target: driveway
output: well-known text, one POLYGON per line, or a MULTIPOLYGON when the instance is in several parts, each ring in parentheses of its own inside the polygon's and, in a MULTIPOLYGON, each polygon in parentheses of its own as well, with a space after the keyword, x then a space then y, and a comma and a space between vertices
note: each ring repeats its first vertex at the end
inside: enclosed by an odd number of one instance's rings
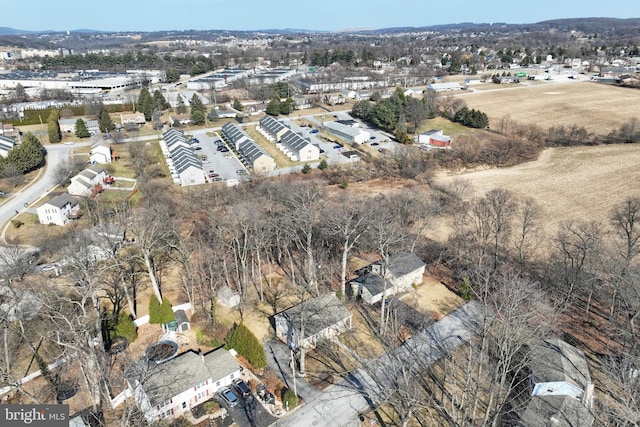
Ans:
MULTIPOLYGON (((418 333, 394 350, 368 363, 366 368, 362 368, 335 385, 328 388, 311 400, 307 400, 306 404, 279 420, 276 425, 284 427, 353 426, 359 414, 379 405, 394 391, 391 378, 398 369, 398 362, 420 360, 419 368, 423 370, 468 341, 473 336, 476 325, 481 315, 481 307, 477 301, 471 301, 418 333)), ((280 365, 287 365, 287 360, 281 360, 280 365)))
POLYGON ((266 427, 271 425, 277 421, 277 418, 271 415, 258 400, 253 394, 244 398, 235 393, 239 400, 239 402, 235 407, 230 407, 216 394, 214 400, 227 410, 235 422, 240 427, 266 427))

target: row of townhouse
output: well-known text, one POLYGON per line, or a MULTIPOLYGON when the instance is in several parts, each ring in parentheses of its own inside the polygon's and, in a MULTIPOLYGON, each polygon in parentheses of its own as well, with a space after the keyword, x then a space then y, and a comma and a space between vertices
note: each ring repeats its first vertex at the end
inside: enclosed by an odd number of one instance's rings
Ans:
POLYGON ((320 154, 319 148, 298 134, 294 132, 287 126, 270 116, 264 116, 259 122, 257 129, 263 135, 270 141, 275 143, 277 148, 279 149, 293 161, 315 161, 319 160, 320 154))
POLYGON ((205 183, 205 172, 200 161, 196 156, 186 138, 183 132, 173 128, 171 128, 163 133, 163 139, 159 142, 174 182, 183 186, 197 185, 205 183))
POLYGON ((0 135, 0 156, 6 158, 8 155, 9 151, 13 149, 14 148, 16 144, 14 139, 10 137, 2 135, 0 135))
POLYGON ((222 133, 225 139, 230 142, 248 166, 255 172, 269 172, 276 169, 276 164, 274 159, 257 143, 251 138, 239 127, 232 123, 227 123, 222 128, 222 133))

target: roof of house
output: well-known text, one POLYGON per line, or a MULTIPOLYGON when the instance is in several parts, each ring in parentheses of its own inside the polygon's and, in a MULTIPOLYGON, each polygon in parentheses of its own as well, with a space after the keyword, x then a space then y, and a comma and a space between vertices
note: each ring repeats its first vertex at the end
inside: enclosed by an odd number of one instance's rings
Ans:
POLYGON ((568 396, 534 396, 525 410, 520 417, 520 425, 524 427, 574 427, 578 426, 583 427, 588 427, 592 425, 594 421, 594 414, 578 400, 568 396))
POLYGON ((591 381, 587 362, 584 353, 580 350, 562 340, 556 338, 545 340, 531 349, 531 359, 529 365, 531 372, 532 380, 534 384, 552 382, 567 382, 579 388, 584 391, 588 383, 591 381))
POLYGON ((290 130, 282 136, 280 142, 290 150, 298 154, 302 150, 310 146, 314 148, 319 151, 319 148, 314 146, 308 141, 303 138, 299 135, 290 130))
POLYGON ((387 268, 395 277, 400 277, 410 273, 426 265, 420 258, 413 253, 407 252, 403 252, 401 253, 395 254, 389 257, 387 268))
POLYGON ((191 350, 181 354, 163 363, 157 365, 152 362, 147 364, 148 376, 143 382, 143 386, 151 404, 155 406, 163 403, 177 395, 209 379, 216 381, 225 377, 239 370, 240 366, 230 352, 222 348, 210 352, 202 356, 191 350))
POLYGON ((282 131, 288 128, 281 122, 277 120, 272 117, 267 115, 262 118, 259 122, 261 127, 267 131, 275 135, 282 131))
POLYGON ((223 135, 235 145, 239 143, 240 141, 245 140, 249 140, 253 141, 240 127, 232 123, 226 123, 222 128, 223 135))
POLYGON ((239 144, 238 150, 241 155, 252 165, 257 160, 264 156, 272 158, 269 154, 252 139, 246 139, 239 144))
POLYGON ((328 121, 323 123, 324 126, 329 129, 347 135, 351 137, 355 137, 364 131, 360 129, 349 126, 336 122, 328 121))
MULTIPOLYGON (((365 273, 349 283, 360 283, 363 287, 367 289, 372 296, 378 295, 383 292, 385 288, 384 283, 385 283, 383 278, 381 275, 374 273, 365 273)), ((386 288, 390 289, 393 285, 387 282, 386 288)))
POLYGON ((71 125, 75 126, 77 119, 71 118, 60 118, 57 122, 61 125, 71 125))
POLYGON ((359 159, 360 155, 357 151, 353 150, 349 150, 351 151, 346 151, 341 153, 344 157, 351 158, 354 156, 358 157, 359 159))
POLYGON ((68 194, 61 194, 54 197, 45 203, 46 204, 53 206, 60 209, 64 207, 65 205, 70 204, 74 206, 78 204, 78 200, 68 194))
POLYGON ((294 331, 300 331, 302 323, 304 321, 304 338, 310 337, 316 334, 322 330, 335 324, 351 316, 351 312, 345 307, 335 294, 331 293, 305 301, 282 312, 277 315, 287 317, 292 326, 294 331))

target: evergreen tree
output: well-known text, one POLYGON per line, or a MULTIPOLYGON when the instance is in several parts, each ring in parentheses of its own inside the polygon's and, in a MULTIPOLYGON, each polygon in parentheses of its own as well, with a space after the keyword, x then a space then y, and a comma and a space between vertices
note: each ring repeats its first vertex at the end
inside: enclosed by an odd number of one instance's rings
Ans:
POLYGON ((326 159, 322 159, 319 164, 317 168, 320 170, 324 170, 327 169, 328 165, 326 159))
POLYGON ((228 333, 226 340, 226 348, 233 348, 242 356, 247 359, 252 366, 256 369, 260 369, 266 367, 266 358, 263 347, 260 342, 252 332, 242 323, 235 325, 233 329, 228 333))
POLYGON ((233 108, 239 111, 242 111, 244 107, 243 106, 239 100, 238 98, 234 98, 232 106, 233 106, 233 108))
POLYGON ((16 102, 25 102, 29 100, 29 98, 23 85, 19 83, 16 85, 15 92, 15 96, 14 98, 16 102))
POLYGON ((154 105, 156 110, 162 111, 168 109, 171 105, 168 103, 160 90, 155 90, 153 94, 154 105))
POLYGON ((103 110, 100 116, 99 121, 99 128, 101 132, 106 133, 110 132, 111 130, 115 129, 115 126, 109 114, 106 110, 103 110))
POLYGON ((286 115, 290 114, 293 111, 294 107, 294 102, 292 98, 287 98, 285 101, 280 104, 280 113, 286 115))
POLYGON ((122 337, 126 339, 130 343, 137 339, 137 330, 135 324, 130 316, 125 312, 121 311, 119 315, 118 322, 115 328, 115 336, 122 337))
POLYGON ((140 94, 138 98, 137 109, 140 112, 144 114, 146 121, 151 121, 152 115, 155 105, 155 101, 151 96, 147 88, 141 88, 140 94))
POLYGON ((171 304, 167 298, 163 298, 162 302, 159 308, 159 317, 160 323, 165 324, 163 323, 168 323, 175 320, 175 315, 172 309, 171 304))
POLYGON ((57 143, 61 141, 62 136, 58 120, 60 119, 59 111, 57 109, 53 109, 50 113, 48 119, 48 127, 49 143, 57 143))
POLYGON ((90 134, 86 124, 84 120, 80 118, 76 120, 75 129, 75 135, 79 138, 86 138, 90 136, 90 134))
POLYGON ((37 137, 30 132, 28 132, 23 138, 22 143, 17 147, 9 151, 6 161, 7 163, 12 164, 23 174, 38 168, 44 165, 44 158, 46 151, 37 137))
POLYGON ((199 97, 198 97, 196 93, 194 93, 190 100, 191 114, 192 114, 197 111, 203 113, 204 116, 205 109, 203 104, 199 97))
POLYGON ((194 125, 201 125, 205 124, 205 116, 203 112, 198 110, 194 111, 192 111, 190 119, 191 119, 191 123, 194 125))
POLYGON ((266 110, 266 114, 267 114, 271 116, 278 116, 281 112, 281 103, 279 99, 275 98, 267 104, 266 110))
POLYGON ((148 310, 149 314, 149 324, 161 324, 160 317, 160 303, 155 295, 151 295, 149 302, 149 306, 148 310))

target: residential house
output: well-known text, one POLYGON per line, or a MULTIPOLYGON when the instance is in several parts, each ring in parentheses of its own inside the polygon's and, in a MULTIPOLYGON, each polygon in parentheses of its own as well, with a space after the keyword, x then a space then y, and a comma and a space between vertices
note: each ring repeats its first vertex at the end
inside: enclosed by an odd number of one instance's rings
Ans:
POLYGON ((4 123, 0 122, 0 135, 8 137, 18 137, 19 135, 19 130, 9 123, 4 123))
POLYGON ((146 122, 145 118, 144 113, 138 112, 132 113, 120 113, 120 121, 123 126, 129 125, 133 125, 140 126, 145 124, 146 122))
POLYGON ((352 327, 352 314, 336 296, 335 294, 331 293, 301 303, 275 315, 274 319, 277 338, 286 343, 292 348, 314 349, 319 339, 330 338, 338 335, 352 327))
POLYGON ((71 178, 71 183, 68 188, 68 193, 72 195, 89 197, 94 195, 101 190, 105 179, 108 175, 104 168, 96 164, 94 164, 81 172, 75 176, 71 178))
POLYGON ((358 277, 350 282, 347 287, 347 292, 351 295, 357 297, 370 304, 374 304, 380 301, 384 297, 398 293, 407 290, 413 285, 418 285, 422 283, 426 265, 419 257, 412 253, 405 252, 389 256, 387 263, 383 260, 373 263, 358 271, 358 277))
POLYGON ((69 220, 76 217, 80 209, 78 200, 67 194, 61 194, 52 198, 36 209, 39 221, 42 224, 53 224, 63 226, 67 224, 69 220))
POLYGON ((60 118, 58 121, 61 133, 75 133, 76 127, 76 123, 77 119, 73 118, 60 118))
POLYGON ((295 95, 294 97, 293 95, 294 109, 296 110, 300 110, 312 108, 312 104, 310 100, 311 99, 309 99, 303 95, 295 95))
POLYGON ((529 365, 530 375, 530 399, 525 409, 520 416, 520 425, 524 427, 540 427, 553 426, 562 427, 579 426, 590 427, 594 421, 593 411, 594 385, 591 380, 587 361, 584 352, 558 338, 545 340, 531 348, 529 365))
POLYGON ((289 129, 275 146, 278 148, 293 161, 312 161, 319 160, 320 154, 319 148, 308 141, 299 135, 290 130, 289 129))
POLYGON ((269 172, 276 169, 276 163, 272 156, 267 153, 257 142, 250 137, 238 126, 232 123, 226 123, 222 128, 222 134, 233 146, 240 156, 243 161, 255 172, 269 172))
POLYGON ((202 164, 195 154, 183 133, 175 128, 171 128, 163 133, 163 138, 160 142, 160 146, 170 171, 175 183, 185 186, 205 184, 205 173, 202 164))
POLYGON ((271 116, 266 115, 259 121, 259 125, 257 128, 269 141, 274 142, 280 141, 284 134, 290 130, 290 129, 281 122, 277 120, 271 116))
POLYGON ((148 422, 153 422, 163 420, 169 421, 183 415, 197 405, 211 398, 221 387, 231 385, 233 379, 240 376, 241 368, 234 356, 227 350, 221 348, 205 354, 199 353, 190 350, 159 364, 140 361, 127 371, 126 375, 129 388, 133 395, 136 403, 148 422))
POLYGON ((345 125, 341 123, 333 121, 327 121, 323 122, 323 126, 331 133, 336 136, 344 140, 349 143, 357 143, 361 144, 367 142, 371 135, 369 132, 363 130, 349 125, 345 125))
POLYGON ((176 124, 176 123, 180 125, 187 125, 191 123, 191 118, 190 114, 171 114, 169 117, 169 122, 171 126, 177 125, 176 124))
POLYGON ((15 145, 15 141, 14 139, 7 136, 1 135, 0 136, 0 156, 6 158, 8 155, 9 151, 13 149, 15 145))
POLYGON ((96 142, 92 144, 90 154, 90 163, 110 163, 112 160, 112 156, 111 147, 109 142, 101 139, 96 142))

